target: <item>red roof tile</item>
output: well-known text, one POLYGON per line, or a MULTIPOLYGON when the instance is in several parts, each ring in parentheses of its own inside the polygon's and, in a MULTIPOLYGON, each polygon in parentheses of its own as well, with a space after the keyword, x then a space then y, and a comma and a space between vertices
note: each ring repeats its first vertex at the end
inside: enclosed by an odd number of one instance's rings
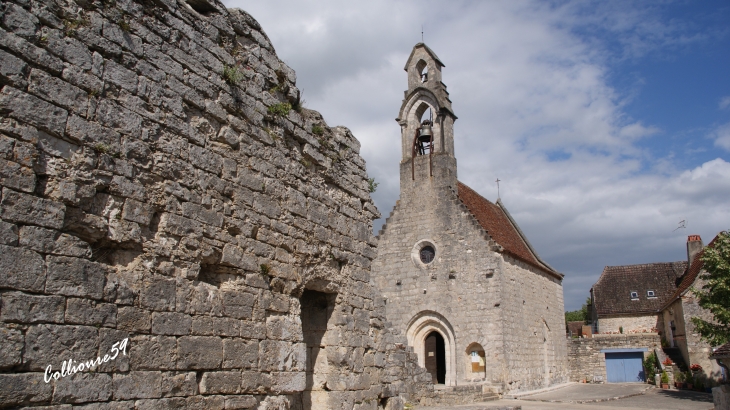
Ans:
POLYGON ((531 249, 529 244, 507 212, 500 204, 494 204, 461 182, 458 182, 458 197, 469 210, 494 241, 503 247, 505 252, 516 258, 552 274, 561 275, 542 261, 531 249))

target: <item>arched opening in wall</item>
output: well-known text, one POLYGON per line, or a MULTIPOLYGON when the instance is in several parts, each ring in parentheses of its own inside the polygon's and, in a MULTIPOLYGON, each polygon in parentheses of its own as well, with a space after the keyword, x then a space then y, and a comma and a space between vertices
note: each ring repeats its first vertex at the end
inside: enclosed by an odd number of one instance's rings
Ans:
POLYGON ((468 346, 466 351, 467 359, 467 368, 466 370, 467 378, 472 379, 482 379, 486 377, 485 351, 481 345, 477 343, 473 343, 468 346))
POLYGON ((416 69, 419 74, 420 82, 424 83, 428 81, 428 67, 427 63, 423 60, 421 60, 416 64, 416 69))
POLYGON ((306 346, 306 382, 305 389, 302 394, 302 409, 306 410, 324 408, 328 408, 326 379, 330 370, 325 351, 324 339, 330 319, 334 310, 337 295, 332 293, 325 293, 312 290, 305 290, 300 298, 301 311, 300 315, 302 326, 304 342, 306 346))
POLYGON ((415 114, 415 118, 419 120, 414 141, 414 155, 424 155, 432 153, 434 146, 433 115, 432 107, 423 101, 417 108, 415 114))
MULTIPOLYGON (((408 322, 406 336, 409 344, 417 354, 419 366, 427 369, 426 361, 429 351, 435 352, 433 357, 436 357, 437 352, 443 351, 443 366, 442 374, 444 374, 443 383, 448 386, 455 386, 457 377, 456 363, 457 359, 456 345, 453 328, 444 316, 434 311, 420 311, 408 322), (443 343, 443 350, 427 350, 426 345, 426 340, 433 332, 440 336, 443 343)), ((436 378, 433 383, 440 383, 438 377, 438 361, 436 361, 436 378)), ((436 340, 436 335, 434 335, 434 343, 436 340)))
POLYGON ((443 336, 438 331, 431 331, 426 337, 424 345, 425 368, 431 375, 434 384, 445 384, 446 374, 446 364, 445 345, 443 336))

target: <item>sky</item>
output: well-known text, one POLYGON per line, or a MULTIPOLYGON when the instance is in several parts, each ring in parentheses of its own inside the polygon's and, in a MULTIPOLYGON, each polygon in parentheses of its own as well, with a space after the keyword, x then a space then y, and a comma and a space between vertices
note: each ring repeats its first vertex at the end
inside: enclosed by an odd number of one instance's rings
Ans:
MULTIPOLYGON (((543 260, 563 274, 565 310, 578 310, 605 266, 686 260, 686 235, 699 233, 706 244, 721 230, 730 229, 730 1, 678 1, 378 1, 259 1, 227 0, 225 6, 242 8, 259 21, 281 59, 296 71, 306 107, 320 112, 329 126, 344 125, 360 140, 368 174, 380 184, 372 197, 384 217, 391 212, 399 193, 400 129, 395 120, 408 84, 404 66, 414 45, 423 39, 445 65, 442 71, 458 119, 454 127, 459 179, 493 202, 497 200, 496 178, 500 178, 500 198, 543 260)), ((385 218, 374 223, 377 233, 385 218)))

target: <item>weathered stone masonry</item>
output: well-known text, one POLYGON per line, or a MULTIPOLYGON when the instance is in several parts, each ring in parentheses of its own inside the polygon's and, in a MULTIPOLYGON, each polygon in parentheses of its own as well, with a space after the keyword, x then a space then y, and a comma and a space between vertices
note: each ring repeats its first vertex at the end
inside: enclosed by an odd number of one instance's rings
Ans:
POLYGON ((0 26, 0 407, 73 404, 94 408, 134 409, 185 408, 316 408, 359 409, 396 408, 403 402, 397 395, 416 396, 429 389, 428 378, 386 329, 382 302, 369 283, 370 264, 376 253, 371 221, 379 216, 367 190, 365 163, 359 155, 359 143, 345 127, 328 128, 318 113, 300 107, 294 71, 281 62, 259 24, 242 10, 229 10, 213 0, 90 1, 18 0, 1 4, 0 26), (129 337, 128 353, 94 369, 45 383, 43 373, 48 365, 59 371, 64 360, 84 361, 108 354, 113 344, 129 337))

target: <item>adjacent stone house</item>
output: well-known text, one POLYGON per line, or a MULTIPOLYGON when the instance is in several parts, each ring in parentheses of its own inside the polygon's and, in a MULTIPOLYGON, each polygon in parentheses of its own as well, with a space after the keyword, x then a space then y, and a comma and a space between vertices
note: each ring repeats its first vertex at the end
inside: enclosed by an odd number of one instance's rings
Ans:
POLYGON ((442 62, 429 47, 421 42, 414 47, 405 67, 409 84, 397 120, 401 128, 402 158, 400 165, 400 197, 379 235, 378 254, 372 265, 372 281, 386 298, 386 316, 396 330, 407 336, 408 343, 418 355, 419 363, 430 372, 434 383, 452 386, 468 384, 494 386, 505 391, 529 390, 567 381, 567 370, 562 275, 540 259, 501 201, 491 202, 458 180, 454 143, 454 112, 441 76, 442 62))
MULTIPOLYGON (((708 321, 712 320, 712 313, 700 307, 696 298, 691 288, 702 288, 703 282, 700 277, 702 270, 702 263, 701 258, 704 247, 700 235, 689 235, 687 242, 687 251, 689 267, 679 280, 677 287, 673 293, 662 305, 659 312, 659 316, 665 330, 663 338, 670 347, 678 349, 681 354, 681 358, 686 365, 697 364, 703 367, 702 375, 718 382, 722 377, 721 367, 709 357, 712 353, 712 347, 700 337, 691 321, 691 317, 699 317, 708 321)), ((707 246, 714 246, 712 242, 707 246)))
POLYGON ((630 333, 657 332, 663 328, 663 324, 658 318, 658 312, 667 300, 672 296, 676 289, 676 281, 686 270, 687 262, 680 262, 656 263, 620 266, 606 266, 598 280, 591 289, 592 311, 592 319, 596 333, 630 333))

